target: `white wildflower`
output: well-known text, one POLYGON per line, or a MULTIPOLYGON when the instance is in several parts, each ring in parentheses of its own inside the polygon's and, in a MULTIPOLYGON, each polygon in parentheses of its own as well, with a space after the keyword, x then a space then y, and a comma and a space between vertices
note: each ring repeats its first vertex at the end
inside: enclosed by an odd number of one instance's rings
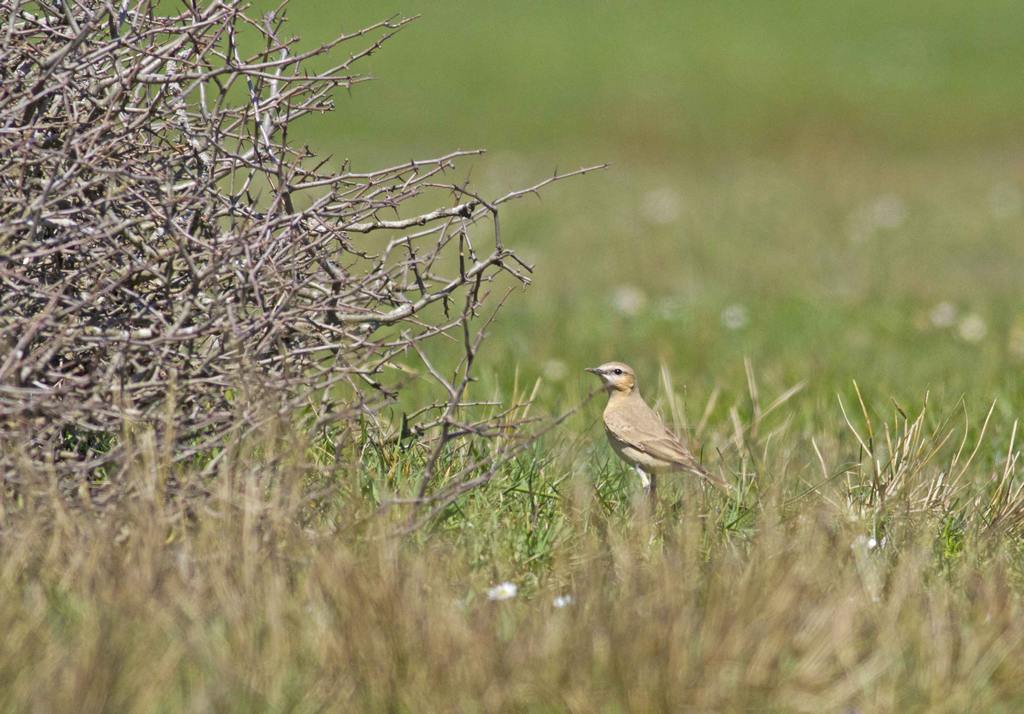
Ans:
POLYGON ((616 288, 612 296, 612 304, 615 310, 621 314, 628 316, 635 316, 642 310, 647 300, 646 296, 641 290, 634 286, 630 285, 623 285, 616 288))
POLYGON ((879 539, 874 536, 862 535, 857 536, 851 545, 851 548, 863 551, 871 551, 877 548, 884 548, 887 542, 886 535, 879 539))
POLYGON ((958 326, 958 334, 964 341, 974 343, 981 341, 987 335, 987 326, 983 318, 976 313, 970 313, 961 320, 958 326))
POLYGON ((511 599, 517 596, 518 586, 514 583, 506 581, 490 588, 487 592, 488 599, 492 601, 502 601, 511 599))
POLYGON ((680 217, 682 210, 682 196, 672 187, 664 186, 648 192, 642 198, 640 209, 643 216, 648 222, 658 225, 665 225, 675 222, 680 217))
POLYGON ((998 220, 1004 220, 1020 215, 1024 206, 1024 198, 1017 187, 1009 183, 1000 183, 993 186, 989 193, 989 206, 992 217, 998 220))
POLYGON ((900 197, 894 194, 887 194, 878 197, 868 204, 858 209, 850 216, 850 237, 855 242, 863 242, 883 230, 892 230, 900 227, 905 223, 908 213, 905 203, 900 197))
POLYGON ((733 304, 726 307, 721 314, 721 320, 722 324, 726 329, 735 331, 743 328, 749 323, 749 314, 747 308, 741 304, 733 304))
POLYGON ((537 168, 527 156, 513 151, 499 151, 492 156, 492 162, 483 162, 482 179, 486 181, 502 185, 516 184, 525 184, 537 173, 537 168))
POLYGON ((657 315, 662 319, 669 320, 674 319, 680 316, 686 307, 686 303, 685 299, 679 296, 668 296, 661 299, 657 302, 656 309, 657 315))
POLYGON ((573 598, 571 594, 566 594, 557 596, 553 600, 553 606, 557 609, 561 609, 573 603, 573 598))
POLYGON ((947 328, 951 327, 955 324, 957 316, 957 309, 951 302, 944 301, 935 305, 929 313, 929 319, 932 325, 937 328, 947 328))
POLYGON ((1010 329, 1008 337, 1008 352, 1015 358, 1020 359, 1024 359, 1024 321, 1018 319, 1010 329))
POLYGON ((871 218, 875 226, 884 229, 894 229, 903 225, 907 217, 907 209, 903 200, 898 195, 891 194, 880 197, 873 202, 869 209, 871 218))
POLYGON ((568 366, 564 361, 557 359, 548 359, 543 366, 543 374, 545 378, 553 382, 557 382, 563 380, 568 374, 568 366))

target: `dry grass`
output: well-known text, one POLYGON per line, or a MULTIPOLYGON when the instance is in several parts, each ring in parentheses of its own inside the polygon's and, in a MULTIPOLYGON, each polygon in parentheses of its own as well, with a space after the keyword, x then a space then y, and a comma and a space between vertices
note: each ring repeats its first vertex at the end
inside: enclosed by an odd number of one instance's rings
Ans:
MULTIPOLYGON (((400 512, 378 514, 366 481, 387 482, 371 465, 314 464, 294 434, 268 432, 221 463, 218 475, 206 481, 184 469, 170 472, 152 443, 116 487, 133 492, 98 511, 56 495, 46 474, 29 475, 4 496, 0 567, 0 627, 7 643, 0 655, 0 709, 25 711, 302 711, 329 710, 466 711, 523 710, 619 711, 764 709, 786 711, 1014 711, 1024 704, 1024 610, 1021 599, 1022 550, 1008 516, 1022 505, 1012 488, 1014 461, 988 476, 980 458, 990 445, 975 429, 917 417, 894 421, 882 445, 867 444, 866 410, 848 414, 860 437, 835 432, 835 441, 874 449, 875 458, 848 459, 830 480, 808 491, 799 477, 820 453, 822 465, 845 455, 820 433, 813 447, 794 456, 791 420, 763 421, 760 434, 738 415, 710 424, 708 440, 724 442, 746 433, 746 452, 761 455, 742 504, 691 485, 671 490, 655 516, 630 501, 633 484, 593 458, 578 469, 579 454, 553 443, 509 466, 491 486, 463 498, 450 516, 430 532, 402 539, 388 535, 406 522, 400 512), (519 596, 501 603, 487 600, 487 587, 506 578, 519 583, 519 596), (512 545, 547 533, 534 555, 518 554, 512 545), (938 487, 966 465, 955 493, 938 487), (552 598, 571 593, 572 604, 556 609, 552 598)), ((747 459, 722 453, 727 466, 747 459)), ((415 476, 415 455, 403 466, 415 476)))

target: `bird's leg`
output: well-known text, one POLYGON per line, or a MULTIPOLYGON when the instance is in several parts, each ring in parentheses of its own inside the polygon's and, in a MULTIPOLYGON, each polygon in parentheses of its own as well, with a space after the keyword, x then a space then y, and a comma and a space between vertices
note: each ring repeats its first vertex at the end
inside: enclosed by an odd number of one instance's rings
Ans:
POLYGON ((651 480, 646 471, 637 465, 634 469, 640 478, 645 493, 648 493, 651 485, 651 480))
POLYGON ((653 501, 656 500, 656 476, 653 472, 649 473, 639 466, 634 466, 635 470, 640 477, 644 493, 647 496, 653 501))

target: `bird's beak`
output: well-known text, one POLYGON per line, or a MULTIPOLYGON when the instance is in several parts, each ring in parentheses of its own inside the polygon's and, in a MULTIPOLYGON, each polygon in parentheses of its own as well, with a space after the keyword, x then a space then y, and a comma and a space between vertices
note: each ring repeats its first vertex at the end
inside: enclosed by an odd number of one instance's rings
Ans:
POLYGON ((588 368, 584 368, 586 369, 584 371, 595 374, 600 374, 600 369, 596 367, 592 367, 588 368))

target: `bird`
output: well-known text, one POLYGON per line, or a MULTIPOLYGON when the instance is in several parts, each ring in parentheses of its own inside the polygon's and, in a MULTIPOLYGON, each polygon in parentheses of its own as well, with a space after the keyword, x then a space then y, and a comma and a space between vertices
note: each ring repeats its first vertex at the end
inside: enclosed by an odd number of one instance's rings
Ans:
POLYGON ((708 472, 642 397, 639 391, 635 371, 625 363, 614 361, 584 370, 598 376, 609 396, 603 415, 603 422, 609 443, 620 458, 635 469, 640 478, 644 490, 652 499, 656 498, 656 476, 661 471, 685 471, 697 476, 728 492, 729 486, 723 479, 708 472))

